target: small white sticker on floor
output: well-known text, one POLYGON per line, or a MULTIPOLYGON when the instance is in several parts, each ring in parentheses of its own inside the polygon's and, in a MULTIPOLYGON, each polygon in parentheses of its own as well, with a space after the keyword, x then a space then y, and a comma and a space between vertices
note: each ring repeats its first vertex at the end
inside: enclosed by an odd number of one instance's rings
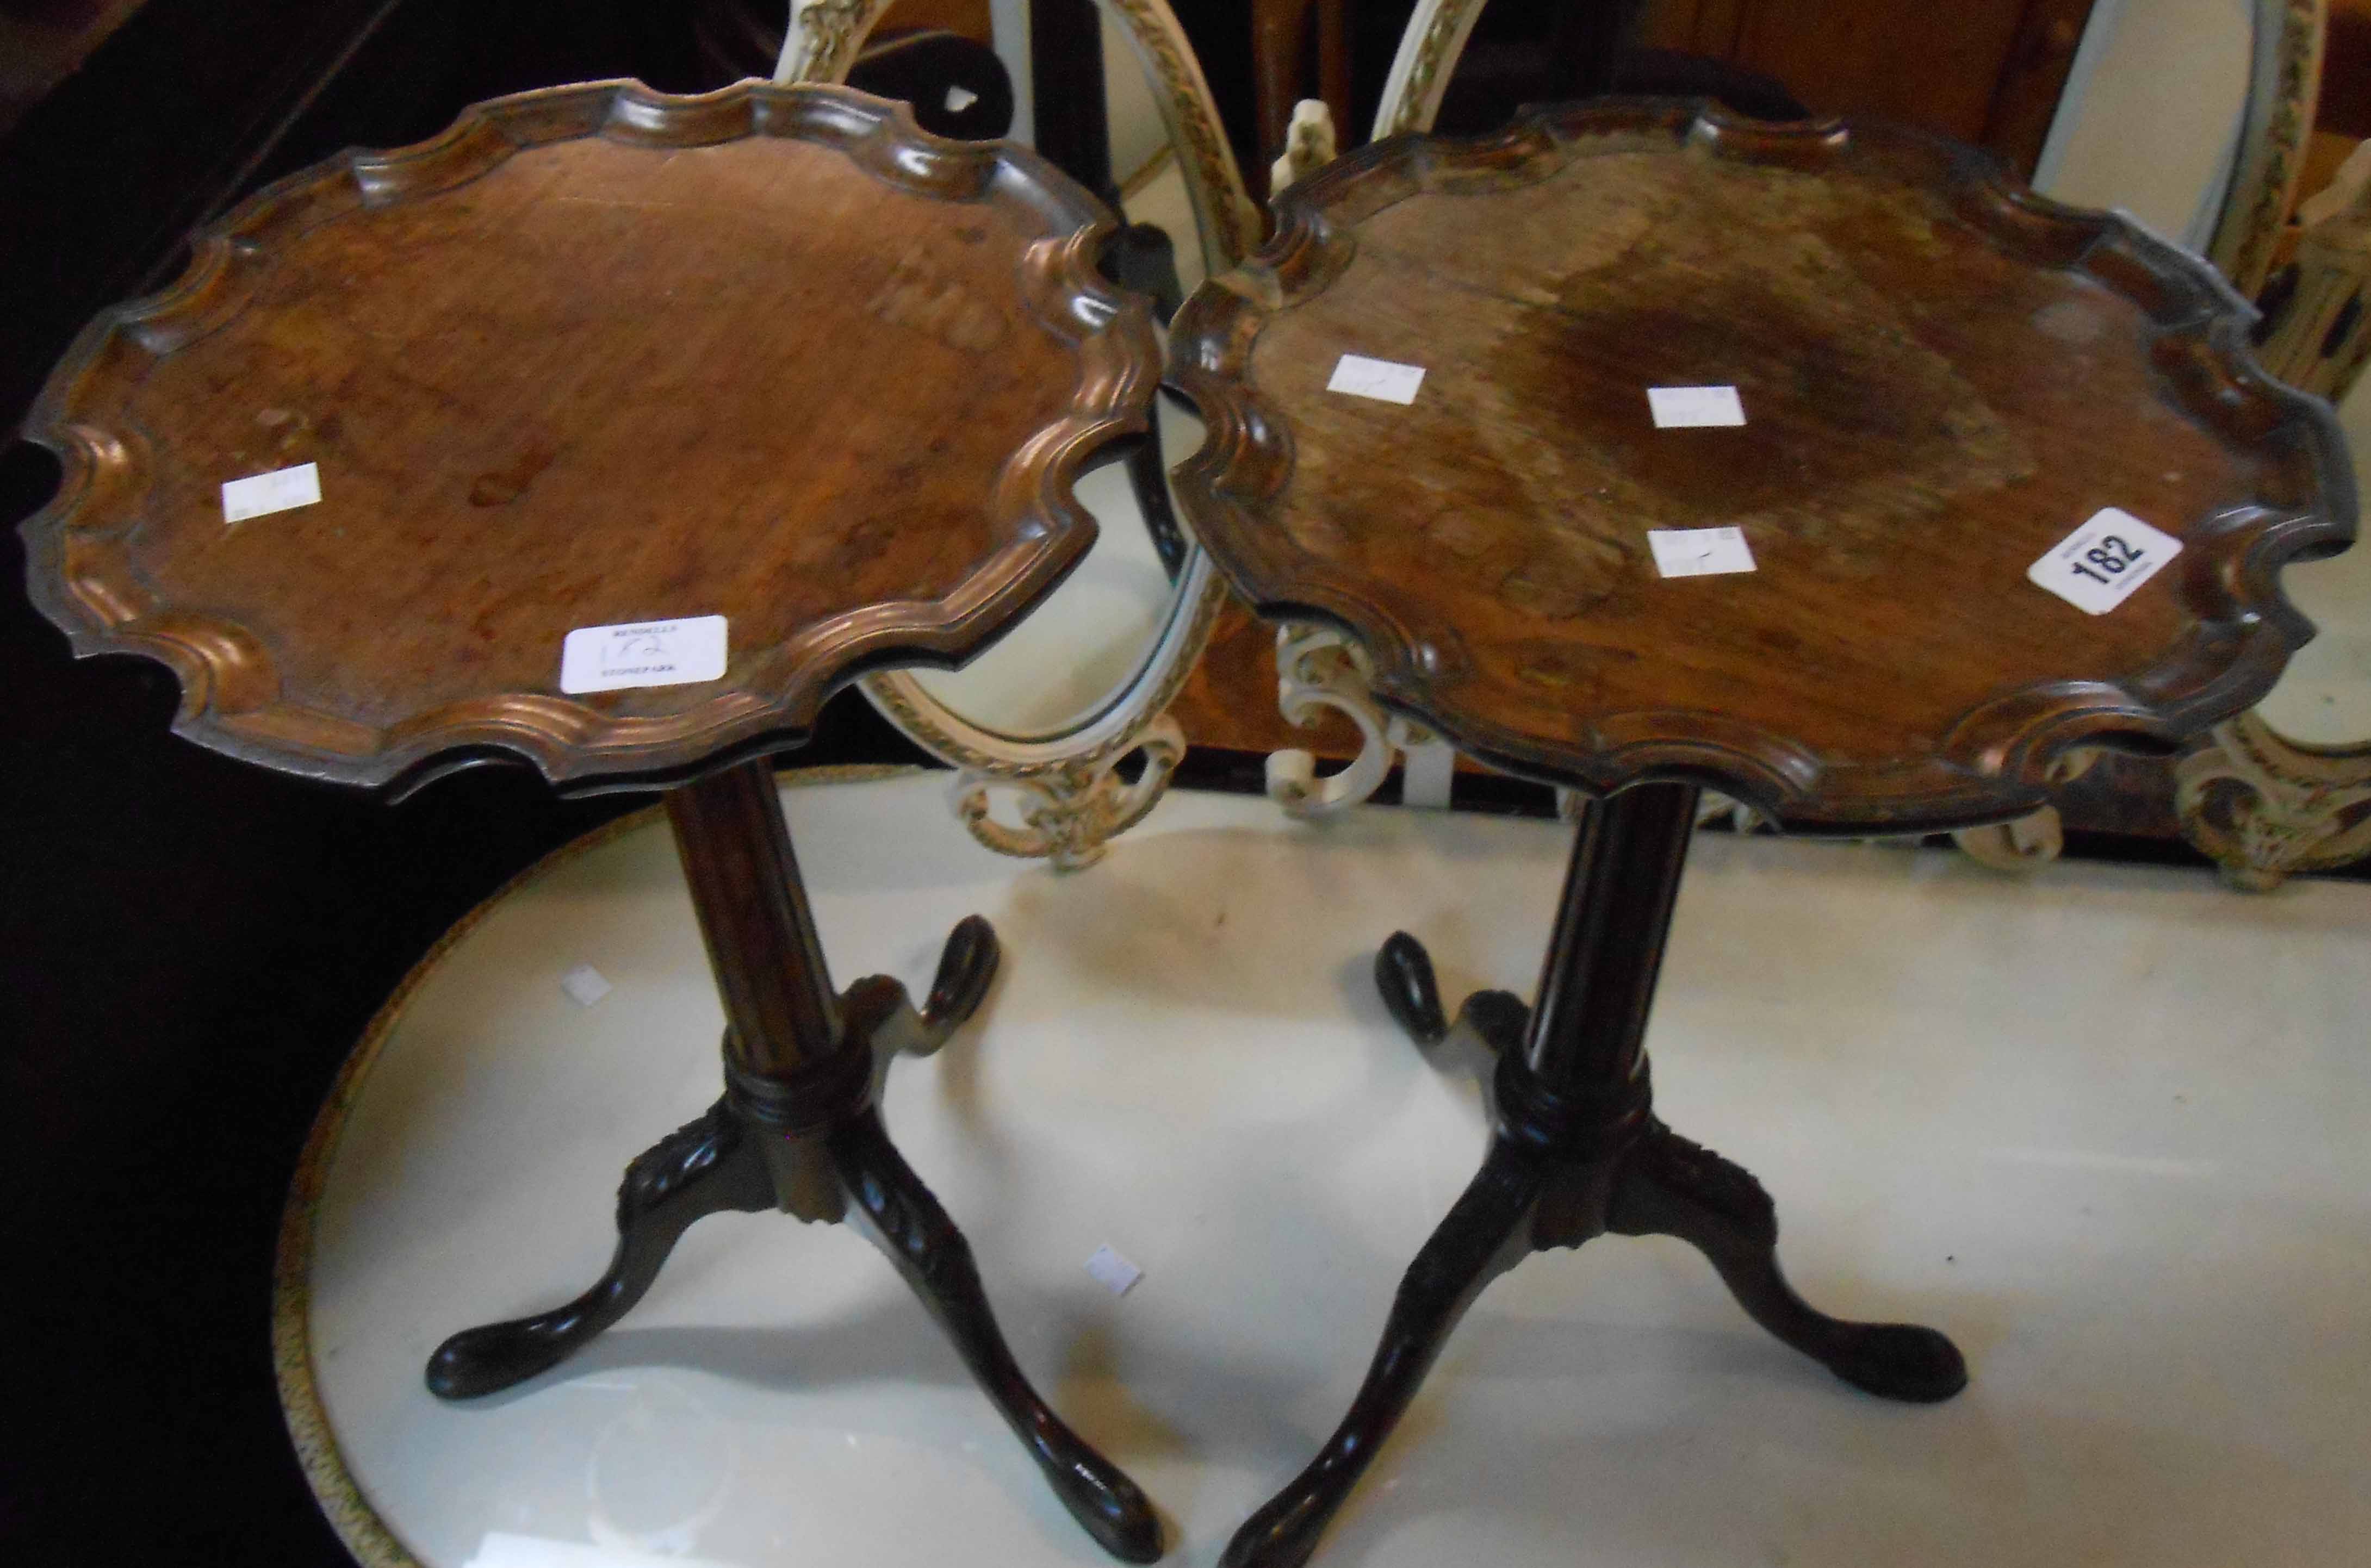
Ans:
POLYGON ((654 687, 717 680, 724 674, 727 662, 727 624, 723 615, 571 629, 564 640, 560 676, 561 691, 572 695, 639 687, 654 687))
POLYGON ((1736 386, 1732 386, 1653 387, 1647 389, 1653 422, 1659 428, 1741 426, 1747 422, 1736 386))
POLYGON ((1340 357, 1325 389, 1404 405, 1411 405, 1427 372, 1421 367, 1346 353, 1340 357))
POLYGON ((2120 509, 2111 507, 2102 509, 2029 568, 2029 580, 2093 616, 2113 610, 2182 550, 2181 541, 2120 509))
POLYGON ((1106 1244, 1098 1247, 1084 1264, 1086 1272, 1116 1297, 1123 1297, 1142 1278, 1142 1270, 1106 1244))
POLYGON ((310 462, 223 483, 221 496, 226 524, 235 524, 258 516, 318 503, 321 499, 318 465, 310 462))
POLYGON ((561 987, 567 996, 582 1007, 590 1008, 601 1001, 614 988, 597 970, 588 963, 579 963, 565 973, 560 980, 561 987))
POLYGON ((961 113, 978 102, 980 95, 966 86, 959 84, 948 86, 943 102, 947 112, 961 113))
POLYGON ((1660 576, 1668 578, 1753 571, 1756 566, 1750 548, 1739 526, 1682 530, 1648 530, 1648 539, 1660 576))

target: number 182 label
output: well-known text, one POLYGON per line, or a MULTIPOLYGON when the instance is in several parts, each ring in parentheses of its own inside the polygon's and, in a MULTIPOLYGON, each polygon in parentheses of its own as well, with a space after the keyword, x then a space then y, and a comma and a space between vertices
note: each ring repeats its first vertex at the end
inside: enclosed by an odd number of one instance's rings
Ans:
POLYGON ((2181 541, 2120 509, 2104 508, 2028 568, 2029 580, 2091 615, 2103 615, 2115 608, 2181 551, 2181 541))

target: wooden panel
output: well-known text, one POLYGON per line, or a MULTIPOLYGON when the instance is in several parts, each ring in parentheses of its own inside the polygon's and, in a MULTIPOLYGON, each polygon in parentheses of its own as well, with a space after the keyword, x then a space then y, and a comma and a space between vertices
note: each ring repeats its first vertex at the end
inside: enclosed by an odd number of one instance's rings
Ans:
POLYGON ((2094 0, 1968 0, 1950 6, 1910 6, 1881 0, 1654 0, 1639 23, 1638 45, 1711 56, 1772 75, 1815 113, 1894 119, 1990 148, 2023 175, 2031 174, 2094 0))
POLYGON ((2371 0, 2331 0, 2320 94, 2317 101, 2317 129, 2358 140, 2371 138, 2371 0))
POLYGON ((1641 48, 1709 53, 1698 41, 1694 31, 1705 0, 1649 0, 1640 14, 1634 35, 1634 42, 1641 48))
POLYGON ((2027 179, 2031 177, 2056 111, 2094 0, 2030 0, 1998 80, 1984 133, 1978 140, 2027 179))
POLYGON ((1797 0, 1782 5, 1757 0, 1747 7, 1735 58, 1741 65, 1774 75, 1814 112, 1878 116, 1916 124, 1970 142, 1980 141, 1987 127, 1995 88, 2017 37, 2026 0, 1965 0, 1948 6, 1902 5, 1896 0, 1797 0))
POLYGON ((898 0, 885 12, 874 29, 876 35, 897 29, 931 29, 949 30, 983 44, 992 44, 991 11, 988 0, 898 0))
POLYGON ((1632 40, 1637 47, 1698 54, 1723 60, 1735 58, 1741 28, 1752 0, 1649 0, 1638 20, 1632 40))

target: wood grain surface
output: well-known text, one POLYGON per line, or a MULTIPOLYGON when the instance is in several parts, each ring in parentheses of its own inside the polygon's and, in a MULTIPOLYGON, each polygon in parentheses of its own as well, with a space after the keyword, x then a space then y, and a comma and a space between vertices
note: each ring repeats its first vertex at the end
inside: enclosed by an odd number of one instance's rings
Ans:
POLYGON ((554 780, 664 778, 712 755, 795 744, 833 686, 878 663, 960 663, 1055 584, 1093 537, 1070 481, 1093 448, 1141 425, 1159 362, 1144 306, 1112 291, 1093 271, 1107 216, 1087 193, 1025 150, 927 138, 900 108, 837 87, 744 86, 691 99, 615 83, 552 89, 480 106, 421 147, 337 160, 271 187, 202 238, 180 284, 95 321, 52 378, 28 427, 65 460, 60 496, 27 526, 34 595, 86 652, 140 651, 171 663, 184 683, 181 732, 253 761, 363 784, 504 750, 525 755, 554 780), (557 688, 562 640, 574 628, 721 614, 731 660, 722 681, 568 698, 557 688), (223 482, 308 461, 319 467, 320 503, 226 525, 223 482))
POLYGON ((1984 156, 1911 133, 1830 124, 1777 128, 1637 103, 1534 115, 1488 143, 1396 141, 1357 154, 1280 202, 1278 239, 1190 300, 1172 336, 1172 377, 1200 406, 1210 434, 1177 485, 1200 538, 1263 615, 1329 617, 1361 635, 1378 662, 1377 693, 1501 767, 1602 791, 1646 776, 1701 778, 1801 829, 1924 828, 2005 816, 2040 803, 2049 757, 2077 739, 2163 746, 2259 698, 2310 628, 2279 598, 2276 565, 2352 537, 2353 486, 2329 409, 2265 379, 2246 354, 2247 308, 2203 265, 2111 217, 2055 207, 2016 187, 1984 156), (2111 614, 2092 617, 2027 582, 2027 567, 2109 505, 2184 539, 2183 554, 2111 614), (1730 575, 1662 578, 1648 530, 1741 527, 1756 570, 1730 575), (1648 387, 1734 386, 1744 426, 1657 429, 1648 387), (1425 368, 1409 407, 1325 390, 1344 352, 1425 368))

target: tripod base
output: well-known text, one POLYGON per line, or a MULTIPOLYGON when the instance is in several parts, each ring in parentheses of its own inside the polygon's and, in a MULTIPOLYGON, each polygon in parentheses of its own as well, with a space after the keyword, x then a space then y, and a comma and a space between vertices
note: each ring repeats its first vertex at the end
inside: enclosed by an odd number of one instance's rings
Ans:
POLYGON ((1968 1379, 1963 1357, 1944 1335, 1924 1326, 1849 1322, 1817 1311, 1791 1289, 1775 1261, 1775 1209, 1759 1183, 1742 1168, 1674 1134, 1654 1116, 1643 1059, 1628 1082, 1588 1096, 1555 1094, 1530 1074, 1522 1049, 1531 1010, 1508 991, 1480 991, 1465 1000, 1453 1024, 1444 1019, 1428 955, 1412 936, 1394 934, 1377 955, 1376 978, 1389 1010, 1420 1045, 1432 1046, 1457 1033, 1496 1056, 1498 1066, 1489 1090, 1494 1135, 1482 1167, 1405 1273, 1367 1376, 1340 1425, 1307 1468, 1243 1525, 1221 1560, 1226 1568, 1292 1568, 1310 1558, 1323 1532, 1406 1409, 1452 1331, 1486 1286, 1535 1251, 1579 1245, 1602 1234, 1677 1236, 1705 1253, 1746 1313, 1772 1334, 1868 1393, 1924 1403, 1950 1398, 1968 1379))
POLYGON ((429 1359, 425 1381, 437 1397, 458 1401, 497 1392, 554 1366, 623 1317, 646 1293, 685 1230, 709 1214, 781 1208, 808 1222, 850 1219, 885 1253, 936 1320, 1071 1515, 1110 1554, 1130 1562, 1151 1562, 1161 1555, 1161 1529, 1149 1500, 1132 1481, 1069 1428, 1024 1378, 1000 1332, 965 1237, 890 1141, 876 1109, 879 1082, 896 1055, 932 1053, 983 1000, 999 965, 998 941, 987 920, 969 917, 948 938, 929 1000, 917 1010, 901 984, 881 975, 857 981, 839 998, 845 1036, 841 1050, 784 1078, 755 1076, 727 1065, 727 1093, 704 1113, 630 1162, 617 1197, 618 1243, 608 1268, 593 1286, 568 1304, 533 1317, 466 1330, 446 1340, 429 1359))

